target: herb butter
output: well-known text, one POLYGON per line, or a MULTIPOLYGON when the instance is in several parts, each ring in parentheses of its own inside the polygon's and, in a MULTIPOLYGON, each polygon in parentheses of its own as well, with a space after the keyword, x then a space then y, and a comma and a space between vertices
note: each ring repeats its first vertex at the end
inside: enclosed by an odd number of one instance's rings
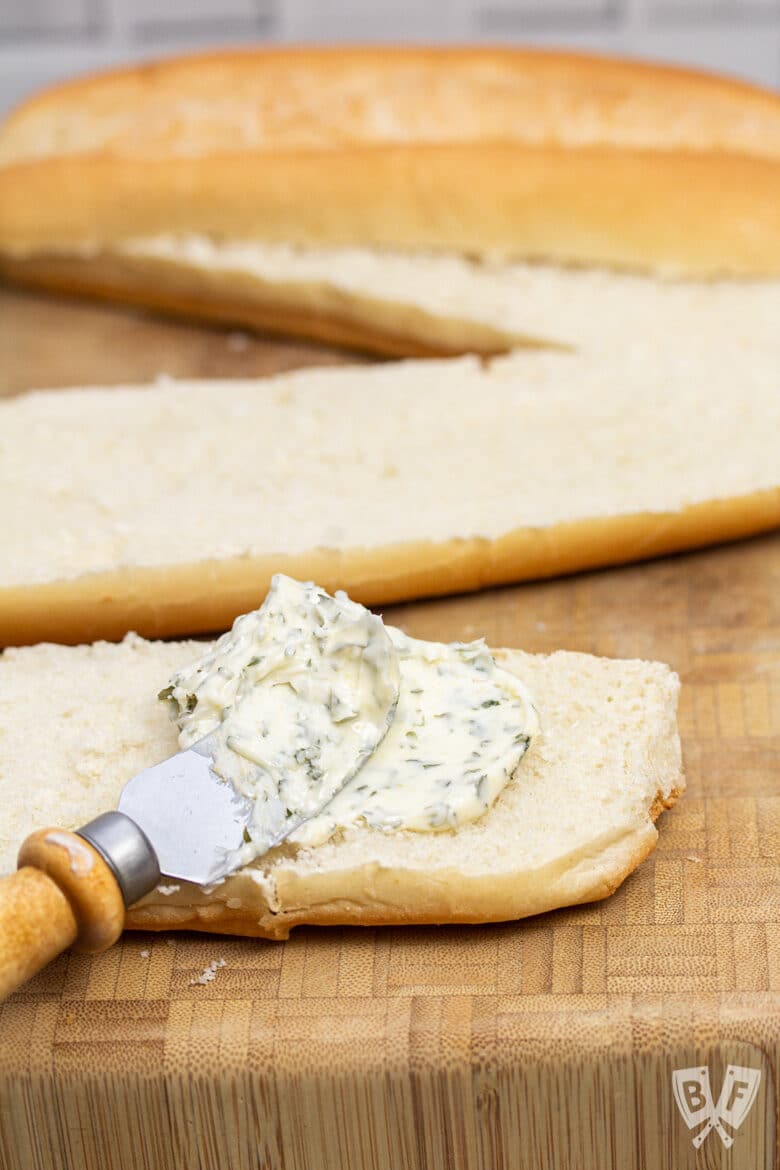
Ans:
POLYGON ((315 814, 374 751, 389 728, 399 696, 399 657, 380 618, 341 595, 335 598, 314 586, 278 574, 261 609, 239 617, 232 627, 198 663, 177 673, 159 697, 172 702, 182 750, 209 736, 214 770, 255 806, 241 860, 243 864, 271 848, 297 824, 315 814))
POLYGON ((401 676, 400 697, 389 732, 361 769, 316 817, 301 825, 290 839, 303 845, 318 845, 344 827, 361 822, 382 830, 403 829, 421 831, 455 829, 482 816, 515 773, 539 724, 528 692, 515 676, 497 666, 483 641, 446 645, 416 640, 391 627, 387 628, 399 657, 401 676))
POLYGON ((515 676, 497 666, 483 641, 446 645, 412 639, 339 593, 333 598, 317 587, 277 575, 263 607, 240 618, 201 661, 177 674, 159 696, 172 702, 183 748, 210 736, 215 770, 255 806, 241 861, 245 864, 285 837, 302 846, 318 845, 349 826, 363 824, 379 830, 438 831, 455 829, 482 816, 515 773, 539 724, 529 693, 515 676))

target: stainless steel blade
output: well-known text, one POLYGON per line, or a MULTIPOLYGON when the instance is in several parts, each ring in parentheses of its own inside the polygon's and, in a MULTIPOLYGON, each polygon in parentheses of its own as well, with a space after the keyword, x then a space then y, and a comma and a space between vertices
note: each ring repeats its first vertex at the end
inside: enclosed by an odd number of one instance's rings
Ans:
POLYGON ((233 787, 215 774, 211 768, 213 747, 210 738, 206 737, 188 749, 136 775, 126 784, 118 804, 119 811, 132 819, 148 837, 157 855, 160 870, 164 875, 205 885, 220 879, 235 869, 253 808, 251 802, 237 794, 233 787))

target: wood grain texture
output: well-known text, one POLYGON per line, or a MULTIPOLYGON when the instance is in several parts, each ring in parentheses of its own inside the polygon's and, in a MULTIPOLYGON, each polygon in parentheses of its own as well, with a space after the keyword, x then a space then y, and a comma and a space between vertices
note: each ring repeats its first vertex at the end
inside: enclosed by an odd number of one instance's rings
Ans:
MULTIPOLYGON (((684 683, 679 714, 689 792, 661 821, 658 849, 609 900, 513 924, 476 928, 298 930, 284 945, 232 939, 132 934, 103 956, 65 955, 0 1008, 0 1167, 4 1170, 451 1170, 714 1170, 770 1170, 778 1164, 780 1031, 780 534, 638 566, 389 609, 388 617, 413 635, 444 640, 485 634, 490 642, 543 653, 559 647, 599 654, 663 659, 677 669, 684 683), (713 1133, 697 1154, 672 1097, 671 1070, 707 1064, 716 1096, 728 1063, 760 1069, 763 1077, 755 1104, 727 1152, 713 1133), (194 982, 214 960, 223 960, 211 983, 194 982)), ((190 331, 154 323, 148 347, 136 319, 129 345, 113 350, 117 378, 142 376, 160 329, 187 375, 214 360, 225 334, 190 331)), ((50 385, 57 380, 56 346, 51 346, 48 369, 42 356, 0 353, 7 389, 23 389, 25 364, 50 385)), ((260 372, 280 351, 253 342, 238 373, 260 372)), ((57 307, 41 300, 51 324, 57 307)))
POLYGON ((75 915, 77 927, 76 950, 83 953, 99 953, 109 948, 122 934, 125 917, 125 905, 118 881, 106 860, 91 843, 76 833, 56 828, 35 830, 22 842, 18 855, 18 866, 33 867, 52 879, 65 896, 75 915))
POLYGON ((45 873, 36 868, 23 867, 0 879, 0 1002, 27 981, 54 958, 74 943, 77 935, 77 923, 73 909, 63 890, 45 873))
POLYGON ((0 284, 0 398, 32 389, 92 385, 112 385, 150 380, 160 375, 183 378, 243 377, 272 374, 309 365, 357 364, 362 358, 322 347, 273 342, 235 330, 219 328, 208 329, 134 313, 14 291, 0 284))

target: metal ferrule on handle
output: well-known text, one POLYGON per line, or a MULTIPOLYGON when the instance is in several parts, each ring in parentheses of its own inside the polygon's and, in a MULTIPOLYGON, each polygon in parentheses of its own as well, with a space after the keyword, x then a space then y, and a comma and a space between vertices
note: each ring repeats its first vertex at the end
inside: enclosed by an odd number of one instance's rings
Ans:
POLYGON ((130 907, 156 886, 161 876, 157 857, 154 849, 146 835, 132 819, 119 811, 111 811, 100 815, 78 830, 78 835, 90 843, 108 864, 120 887, 125 906, 130 907))

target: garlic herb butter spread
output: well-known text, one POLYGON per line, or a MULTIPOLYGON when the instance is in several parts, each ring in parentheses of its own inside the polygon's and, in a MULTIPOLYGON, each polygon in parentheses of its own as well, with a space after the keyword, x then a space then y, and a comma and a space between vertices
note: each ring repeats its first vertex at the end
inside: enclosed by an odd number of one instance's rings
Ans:
POLYGON ((518 767, 539 724, 528 692, 514 675, 497 667, 484 641, 446 645, 416 640, 391 627, 387 628, 399 657, 401 676, 400 697, 389 733, 361 769, 318 815, 291 834, 291 840, 303 845, 321 844, 341 828, 361 821, 378 829, 436 830, 455 829, 484 815, 518 767))
POLYGON ((256 805, 242 864, 258 856, 284 836, 303 847, 320 844, 350 825, 365 824, 380 830, 432 831, 454 829, 485 814, 518 767, 539 724, 530 696, 517 677, 497 666, 483 641, 445 645, 412 639, 339 593, 333 598, 318 588, 277 574, 263 607, 240 618, 199 663, 177 674, 159 696, 173 702, 183 749, 209 734, 215 743, 214 770, 256 805))
POLYGON ((214 771, 255 804, 241 864, 266 851, 301 821, 316 814, 377 747, 390 727, 399 695, 399 659, 381 619, 343 595, 333 598, 317 587, 278 574, 261 609, 239 617, 232 627, 198 663, 177 673, 158 697, 172 701, 182 750, 209 736, 214 771))

